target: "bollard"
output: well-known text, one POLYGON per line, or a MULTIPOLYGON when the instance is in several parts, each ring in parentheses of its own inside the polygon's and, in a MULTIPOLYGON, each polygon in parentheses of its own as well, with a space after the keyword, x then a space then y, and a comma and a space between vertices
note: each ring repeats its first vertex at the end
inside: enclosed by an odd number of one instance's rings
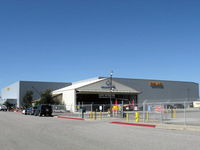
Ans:
POLYGON ((93 118, 93 112, 90 112, 89 117, 92 121, 93 118))
POLYGON ((139 112, 136 112, 135 115, 135 121, 138 122, 139 122, 139 112))
POLYGON ((176 118, 176 109, 172 109, 171 112, 171 118, 176 118))
POLYGON ((102 121, 102 112, 100 112, 100 118, 102 121))
POLYGON ((95 120, 95 112, 92 112, 92 119, 95 120))
POLYGON ((176 109, 173 109, 173 118, 176 118, 176 109))
POLYGON ((94 114, 95 113, 91 112, 91 120, 95 119, 94 118, 94 114))
POLYGON ((130 114, 126 113, 126 120, 128 123, 129 119, 129 115, 130 114))
POLYGON ((146 121, 149 121, 149 112, 146 112, 146 121))

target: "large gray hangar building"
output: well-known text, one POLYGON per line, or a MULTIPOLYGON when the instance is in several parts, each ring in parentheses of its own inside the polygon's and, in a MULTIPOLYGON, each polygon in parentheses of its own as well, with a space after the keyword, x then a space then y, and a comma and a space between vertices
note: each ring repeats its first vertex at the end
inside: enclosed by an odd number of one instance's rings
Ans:
POLYGON ((67 109, 71 111, 75 111, 75 106, 79 104, 114 104, 116 100, 120 103, 123 102, 129 103, 140 104, 144 102, 162 102, 193 101, 199 99, 199 88, 197 83, 189 82, 172 81, 158 80, 133 79, 119 78, 114 78, 110 79, 110 78, 99 77, 99 78, 90 79, 73 83, 69 86, 53 91, 53 96, 58 96, 65 105, 67 109), (109 83, 112 81, 112 84, 109 83))
POLYGON ((14 104, 18 107, 20 107, 22 103, 23 98, 26 92, 26 91, 30 90, 33 91, 33 99, 39 99, 40 97, 40 93, 48 89, 53 90, 51 91, 55 90, 71 85, 71 83, 57 82, 45 82, 27 81, 18 81, 6 87, 1 90, 1 96, 4 102, 5 101, 9 101, 9 102, 14 104))
POLYGON ((134 89, 141 92, 141 93, 138 94, 138 101, 139 103, 143 103, 145 101, 159 102, 168 101, 175 101, 173 102, 180 101, 193 101, 199 99, 199 87, 198 83, 191 82, 175 81, 158 80, 140 79, 134 79, 118 78, 113 79, 120 83, 133 88, 134 89))
POLYGON ((47 89, 51 89, 54 96, 60 98, 60 101, 66 105, 73 106, 80 104, 107 104, 114 103, 116 99, 121 100, 125 100, 131 103, 134 99, 134 103, 139 104, 143 103, 144 101, 153 102, 166 102, 189 101, 194 101, 199 99, 199 86, 197 83, 191 82, 174 81, 158 80, 140 79, 118 78, 112 78, 112 91, 110 89, 110 78, 101 77, 85 80, 72 83, 48 82, 43 82, 21 81, 17 82, 6 87, 1 90, 1 97, 5 100, 9 100, 15 102, 18 107, 21 107, 23 97, 27 90, 32 90, 34 93, 33 98, 36 99, 41 98, 39 93, 47 89), (112 92, 111 101, 109 95, 111 95, 111 91, 112 92))

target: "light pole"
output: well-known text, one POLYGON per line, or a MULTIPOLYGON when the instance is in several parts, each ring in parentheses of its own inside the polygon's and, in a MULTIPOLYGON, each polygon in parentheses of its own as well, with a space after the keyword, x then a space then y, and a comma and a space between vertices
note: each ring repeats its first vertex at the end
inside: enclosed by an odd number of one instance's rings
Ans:
POLYGON ((113 71, 111 71, 110 74, 110 102, 111 112, 112 110, 112 89, 113 91, 112 81, 113 71))

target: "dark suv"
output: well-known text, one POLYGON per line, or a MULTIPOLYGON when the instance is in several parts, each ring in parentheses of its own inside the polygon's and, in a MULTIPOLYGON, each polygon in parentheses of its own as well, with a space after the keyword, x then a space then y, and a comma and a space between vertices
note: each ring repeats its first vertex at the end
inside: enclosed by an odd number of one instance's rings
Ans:
POLYGON ((44 116, 42 115, 47 116, 52 116, 52 106, 47 104, 40 104, 42 105, 38 105, 35 111, 34 115, 37 116, 44 116))

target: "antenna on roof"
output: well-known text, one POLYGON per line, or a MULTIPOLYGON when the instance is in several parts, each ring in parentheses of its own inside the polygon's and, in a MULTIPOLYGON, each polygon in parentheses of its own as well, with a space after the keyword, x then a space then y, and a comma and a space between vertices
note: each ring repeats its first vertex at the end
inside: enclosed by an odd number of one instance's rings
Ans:
POLYGON ((112 71, 111 69, 110 76, 112 76, 114 72, 113 69, 112 71))

